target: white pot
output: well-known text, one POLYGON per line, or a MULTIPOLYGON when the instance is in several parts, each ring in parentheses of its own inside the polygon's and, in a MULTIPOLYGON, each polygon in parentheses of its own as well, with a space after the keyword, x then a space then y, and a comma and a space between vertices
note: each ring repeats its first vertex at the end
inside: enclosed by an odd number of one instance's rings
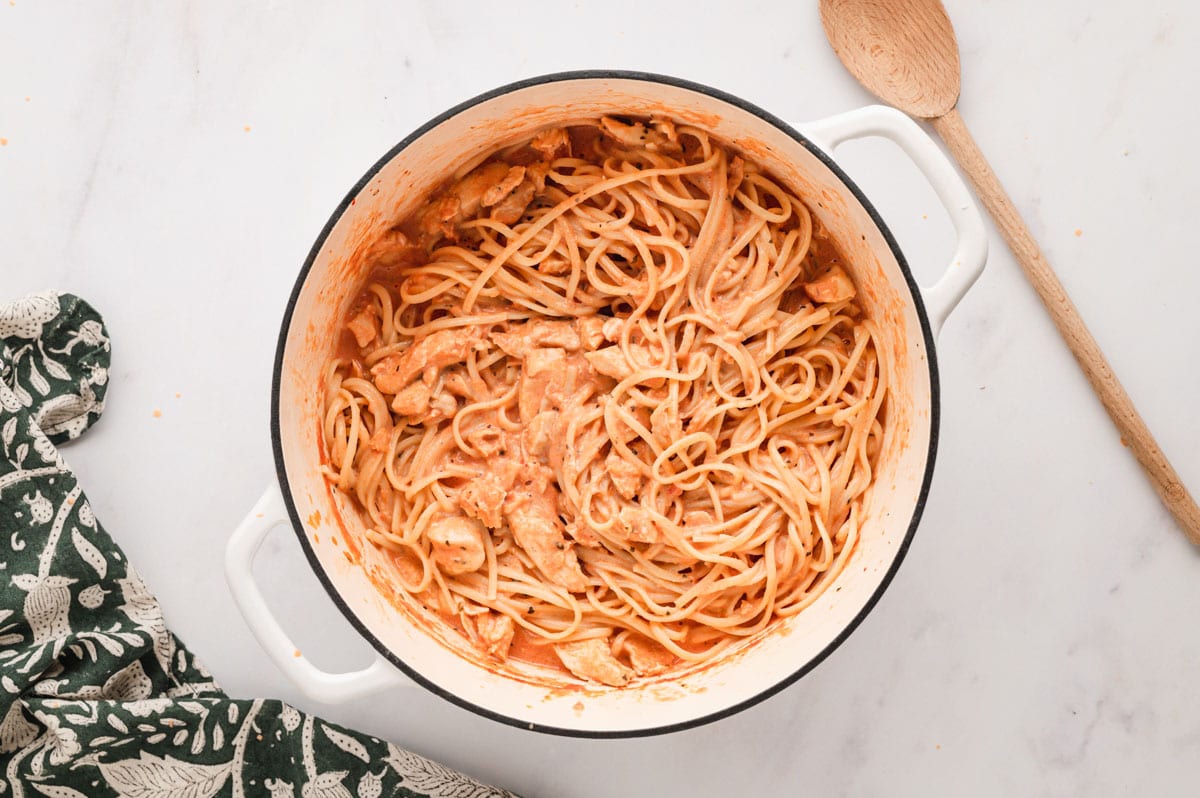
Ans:
POLYGON ((414 681, 477 713, 520 727, 580 736, 628 736, 677 730, 728 715, 775 693, 810 670, 844 640, 876 602, 894 574, 917 526, 932 474, 938 427, 938 389, 933 340, 946 316, 982 271, 987 250, 982 222, 965 187, 940 150, 911 120, 890 108, 870 107, 803 126, 801 133, 762 110, 722 92, 675 79, 637 73, 581 72, 540 77, 500 88, 451 109, 403 140, 368 171, 338 206, 317 239, 295 285, 283 323, 275 365, 271 427, 278 477, 228 543, 227 572, 234 596, 253 631, 278 666, 314 699, 332 702, 414 681), (886 432, 868 517, 849 567, 813 605, 718 662, 624 688, 570 686, 542 676, 513 674, 489 665, 452 634, 439 639, 383 598, 361 567, 347 559, 345 538, 362 532, 358 514, 332 497, 319 470, 322 373, 346 310, 362 284, 355 249, 413 209, 444 177, 498 146, 527 138, 539 128, 608 114, 667 115, 702 126, 748 154, 802 196, 850 262, 864 306, 883 332, 879 351, 892 358, 893 377, 886 432), (895 141, 925 173, 949 212, 958 234, 958 248, 942 279, 919 290, 899 249, 876 212, 829 155, 841 141, 876 134, 895 141), (301 656, 264 603, 251 575, 251 562, 267 531, 289 519, 315 572, 346 617, 381 655, 377 662, 361 672, 325 674, 301 656))

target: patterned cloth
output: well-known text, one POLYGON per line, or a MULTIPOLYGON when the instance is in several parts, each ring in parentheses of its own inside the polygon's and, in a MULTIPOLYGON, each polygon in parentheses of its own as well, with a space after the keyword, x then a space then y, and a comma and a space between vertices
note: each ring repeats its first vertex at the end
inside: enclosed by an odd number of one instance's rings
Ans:
POLYGON ((224 694, 199 660, 168 630, 156 599, 96 518, 56 445, 78 437, 103 411, 111 345, 101 319, 89 305, 74 296, 43 293, 0 307, 0 792, 4 797, 97 798, 198 798, 255 796, 317 798, 379 798, 383 796, 511 796, 374 737, 363 736, 271 700, 234 700, 224 694))

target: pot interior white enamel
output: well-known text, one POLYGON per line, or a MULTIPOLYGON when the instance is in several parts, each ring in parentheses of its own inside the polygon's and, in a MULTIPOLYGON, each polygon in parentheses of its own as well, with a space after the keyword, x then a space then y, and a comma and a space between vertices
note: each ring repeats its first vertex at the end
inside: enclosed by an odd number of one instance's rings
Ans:
POLYGON ((798 678, 840 642, 877 600, 907 546, 927 489, 936 434, 936 381, 929 328, 911 278, 891 238, 863 198, 820 150, 762 111, 708 89, 654 76, 604 73, 557 76, 508 87, 454 109, 401 143, 368 173, 337 210, 314 247, 291 300, 278 351, 273 432, 281 484, 295 526, 314 568, 341 609, 373 646, 415 679, 461 705, 512 724, 570 734, 606 736, 653 733, 713 719, 753 703, 798 678), (516 664, 504 670, 484 661, 454 634, 434 634, 381 592, 367 575, 381 560, 370 546, 347 546, 360 538, 362 526, 355 509, 328 490, 321 474, 320 419, 324 370, 345 312, 363 282, 356 251, 367 241, 409 213, 447 176, 468 166, 495 147, 529 137, 536 129, 606 114, 665 115, 705 127, 769 169, 803 197, 850 262, 866 310, 883 331, 880 349, 890 362, 893 382, 887 408, 887 430, 866 520, 850 565, 816 603, 718 662, 624 688, 579 688, 563 677, 516 664))

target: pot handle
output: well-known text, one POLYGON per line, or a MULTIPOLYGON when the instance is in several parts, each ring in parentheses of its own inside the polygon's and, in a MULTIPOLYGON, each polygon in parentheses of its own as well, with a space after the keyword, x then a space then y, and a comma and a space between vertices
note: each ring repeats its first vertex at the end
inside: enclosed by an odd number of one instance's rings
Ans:
POLYGON ((910 118, 896 109, 879 105, 872 105, 807 124, 801 129, 805 136, 830 154, 843 141, 872 136, 881 136, 897 144, 923 173, 944 206, 956 231, 957 243, 953 258, 943 275, 931 286, 921 291, 934 336, 938 335, 946 319, 982 273, 987 258, 988 242, 982 218, 966 185, 938 145, 910 118))
POLYGON ((232 595, 250 629, 273 662, 297 687, 314 700, 331 704, 344 702, 385 689, 414 684, 389 662, 378 654, 372 664, 361 670, 347 673, 333 674, 323 671, 301 654, 268 606, 253 576, 253 562, 267 534, 277 526, 290 522, 278 484, 272 483, 236 529, 228 541, 225 553, 225 573, 232 595))

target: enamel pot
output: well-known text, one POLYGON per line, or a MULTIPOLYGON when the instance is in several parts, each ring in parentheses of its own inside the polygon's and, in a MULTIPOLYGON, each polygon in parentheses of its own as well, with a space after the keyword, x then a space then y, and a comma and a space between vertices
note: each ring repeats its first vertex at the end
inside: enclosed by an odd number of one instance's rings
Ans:
POLYGON ((758 107, 717 90, 660 75, 606 71, 556 74, 504 86, 450 109, 405 138, 372 166, 336 207, 300 270, 284 315, 274 366, 270 429, 278 476, 227 544, 226 569, 234 597, 252 630, 277 665, 307 694, 320 701, 335 702, 416 683, 463 707, 505 723, 546 732, 592 737, 636 736, 682 729, 733 714, 795 682, 839 646, 875 605, 897 570, 918 526, 933 470, 938 431, 939 404, 934 339, 944 320, 982 271, 987 250, 983 223, 966 188, 936 144, 912 121, 892 108, 868 107, 794 128, 758 107), (891 360, 892 379, 885 438, 866 520, 849 566, 812 606, 716 661, 618 688, 584 687, 561 675, 486 662, 454 634, 432 632, 380 591, 369 575, 382 555, 361 541, 362 525, 355 510, 328 489, 321 472, 322 380, 345 313, 364 280, 354 253, 370 239, 415 209, 445 178, 498 147, 527 138, 537 130, 605 114, 665 115, 703 127, 755 160, 804 198, 851 266, 862 305, 881 330, 880 353, 891 360), (944 204, 958 236, 956 252, 940 278, 930 286, 918 286, 897 244, 868 200, 838 166, 833 153, 841 141, 878 135, 894 141, 923 172, 944 204), (266 605, 252 577, 252 561, 267 532, 279 524, 290 524, 316 574, 340 610, 379 655, 362 671, 330 675, 301 655, 266 605))

